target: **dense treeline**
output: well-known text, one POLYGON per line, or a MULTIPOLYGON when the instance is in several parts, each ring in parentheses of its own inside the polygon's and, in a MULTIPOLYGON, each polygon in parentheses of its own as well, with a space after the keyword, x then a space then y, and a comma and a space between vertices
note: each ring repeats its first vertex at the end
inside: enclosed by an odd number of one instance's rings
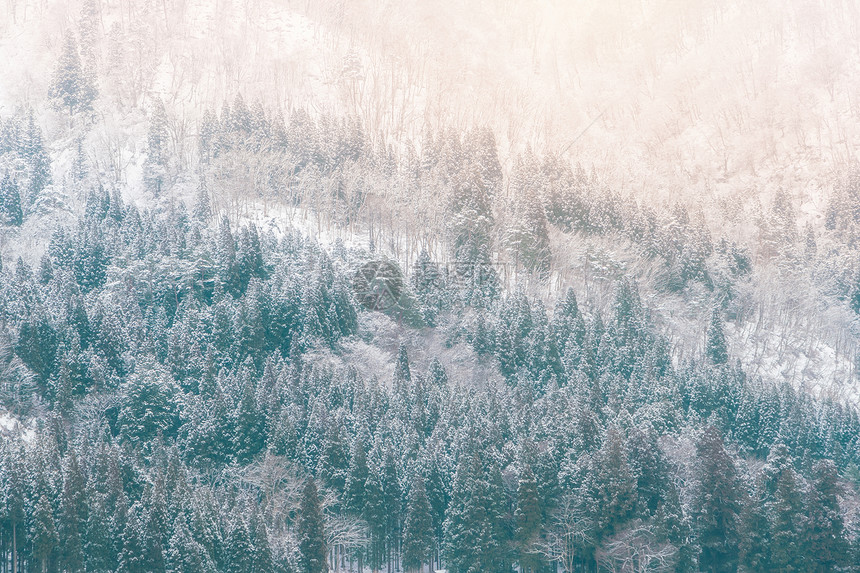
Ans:
POLYGON ((433 564, 455 572, 563 569, 567 571, 856 571, 860 546, 851 507, 855 503, 860 425, 856 409, 746 377, 727 351, 719 309, 712 315, 705 355, 695 361, 673 366, 669 340, 656 332, 632 282, 621 281, 609 312, 581 309, 571 290, 549 311, 519 290, 503 295, 489 273, 475 273, 471 282, 445 272, 425 252, 409 271, 396 309, 448 332, 448 344, 467 343, 480 361, 497 368, 501 378, 476 385, 450 377, 438 359, 418 367, 401 344, 393 379, 363 378, 351 364, 343 337, 369 336, 359 325, 377 314, 356 303, 353 274, 377 254, 337 247, 330 253, 292 233, 280 238, 211 218, 208 193, 203 189, 190 215, 182 206, 161 214, 124 205, 118 193, 92 191, 77 228, 57 231, 38 268, 7 262, 2 272, 2 401, 17 415, 38 420, 38 428, 2 442, 0 551, 3 571, 322 571, 329 569, 415 570, 433 564))
MULTIPOLYGON (((548 274, 552 260, 549 234, 550 226, 569 232, 597 235, 619 235, 640 246, 644 254, 664 262, 660 285, 666 290, 680 290, 691 281, 700 281, 709 288, 730 289, 732 280, 751 271, 750 255, 745 248, 723 239, 715 244, 701 216, 692 216, 681 203, 663 213, 603 186, 597 177, 551 153, 540 156, 529 149, 515 157, 507 174, 502 168, 493 131, 477 127, 463 133, 452 128, 425 131, 419 146, 410 141, 395 145, 382 135, 367 134, 357 118, 323 115, 316 119, 300 108, 287 115, 269 113, 259 101, 249 108, 239 94, 231 106, 226 101, 219 116, 210 110, 204 114, 199 131, 199 154, 204 174, 224 197, 225 207, 238 200, 248 201, 250 189, 260 197, 276 197, 315 211, 334 225, 349 226, 363 221, 365 227, 382 229, 397 237, 416 232, 416 243, 431 242, 443 246, 448 257, 459 265, 473 266, 490 260, 495 252, 525 271, 548 274)), ((152 141, 167 141, 162 109, 157 105, 150 121, 150 148, 156 156, 152 141)))

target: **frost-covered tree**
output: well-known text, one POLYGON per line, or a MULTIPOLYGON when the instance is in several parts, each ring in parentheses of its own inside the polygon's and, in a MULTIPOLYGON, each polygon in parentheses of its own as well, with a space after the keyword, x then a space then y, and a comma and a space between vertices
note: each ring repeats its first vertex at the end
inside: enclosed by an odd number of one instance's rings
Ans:
POLYGON ((413 479, 406 508, 403 539, 403 564, 406 571, 419 570, 430 560, 430 554, 433 544, 433 528, 430 505, 426 492, 423 477, 419 474, 413 479))
POLYGON ((53 75, 48 95, 56 107, 68 109, 70 115, 81 112, 87 112, 92 110, 92 105, 98 94, 97 89, 92 77, 83 70, 76 40, 73 34, 67 33, 64 39, 62 51, 53 75))
POLYGON ((159 97, 154 101, 150 117, 147 141, 147 156, 144 167, 145 171, 144 176, 150 190, 157 196, 161 193, 167 174, 167 169, 169 158, 168 152, 169 136, 167 126, 167 117, 163 102, 159 97))
POLYGON ((21 199, 16 181, 7 172, 0 183, 0 223, 12 226, 20 226, 23 221, 23 213, 21 205, 21 199))
POLYGON ((325 522, 316 485, 313 479, 309 478, 305 482, 301 495, 296 535, 297 534, 300 555, 299 564, 299 572, 304 573, 326 573, 328 569, 327 551, 325 540, 325 522))
POLYGON ((728 360, 728 356, 726 340, 723 328, 722 319, 717 308, 713 308, 707 332, 706 350, 706 354, 710 362, 715 365, 725 364, 728 360))

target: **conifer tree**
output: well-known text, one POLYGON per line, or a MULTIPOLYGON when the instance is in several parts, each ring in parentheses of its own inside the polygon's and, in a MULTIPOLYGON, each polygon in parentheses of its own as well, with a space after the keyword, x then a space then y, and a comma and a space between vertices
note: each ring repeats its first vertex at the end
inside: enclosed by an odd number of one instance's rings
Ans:
POLYGON ((411 376, 408 356, 405 344, 401 342, 398 349, 398 354, 395 367, 395 375, 394 379, 396 388, 400 388, 406 385, 407 387, 411 380, 411 376))
POLYGON ((255 573, 275 573, 275 567, 267 530, 264 522, 258 515, 252 532, 253 534, 253 554, 252 571, 255 573))
POLYGON ((238 516, 235 519, 228 539, 225 539, 225 569, 226 573, 253 573, 253 551, 248 530, 244 520, 238 516))
POLYGON ((144 537, 143 528, 140 522, 139 514, 140 510, 139 507, 133 507, 130 515, 121 537, 121 552, 119 556, 119 565, 117 571, 119 573, 148 573, 148 566, 145 562, 144 553, 144 537))
POLYGON ((183 516, 178 516, 175 521, 167 552, 167 573, 214 573, 214 566, 202 545, 193 539, 183 516))
POLYGON ((717 308, 713 308, 707 334, 706 354, 711 363, 715 365, 725 364, 728 360, 727 346, 725 336, 723 330, 723 324, 717 308))
POLYGON ((537 482, 530 466, 526 465, 521 471, 517 491, 517 504, 514 516, 516 524, 515 537, 519 557, 518 561, 521 568, 524 573, 537 571, 541 565, 540 555, 535 549, 541 529, 541 506, 538 489, 537 482))
POLYGON ((383 506, 385 510, 385 525, 386 556, 389 561, 393 554, 397 554, 400 550, 401 530, 401 492, 395 459, 392 450, 389 446, 386 450, 383 472, 383 506))
POLYGON ((695 532, 701 551, 699 562, 702 571, 713 573, 736 571, 738 559, 740 499, 738 492, 738 482, 737 471, 731 457, 725 450, 722 438, 718 430, 712 426, 708 426, 697 443, 696 448, 698 460, 698 481, 693 502, 695 532))
POLYGON ((145 167, 145 179, 149 188, 156 196, 160 195, 167 175, 168 155, 168 146, 169 140, 165 107, 161 99, 157 98, 154 103, 150 119, 147 141, 148 151, 145 167))
POLYGON ((210 219, 212 210, 209 196, 209 192, 206 183, 205 178, 201 173, 197 189, 193 212, 193 217, 197 220, 204 223, 210 219))
POLYGON ((59 540, 55 525, 51 504, 47 494, 43 493, 39 498, 35 506, 32 517, 32 523, 29 534, 33 556, 39 564, 41 573, 46 573, 49 559, 51 559, 58 545, 59 540))
POLYGON ((829 573, 838 567, 846 564, 849 553, 848 543, 845 537, 845 528, 839 502, 839 496, 842 491, 836 466, 830 459, 816 463, 813 469, 813 476, 807 506, 807 516, 804 534, 805 541, 801 549, 807 558, 807 570, 823 573, 829 573))
POLYGON ((327 554, 324 527, 324 518, 321 507, 318 492, 313 478, 307 478, 301 495, 297 529, 300 556, 299 563, 299 573, 327 573, 328 569, 327 554))
POLYGON ((413 480, 409 493, 404 524, 403 547, 403 565, 406 570, 421 570, 424 564, 430 561, 430 554, 433 544, 433 527, 429 501, 426 492, 423 477, 417 473, 413 480))
POLYGON ((73 573, 83 570, 84 565, 83 544, 83 538, 87 521, 87 508, 84 477, 79 466, 75 451, 73 448, 69 453, 68 461, 65 468, 60 517, 58 530, 61 542, 61 560, 64 570, 73 573))
POLYGON ((44 144, 41 128, 36 125, 32 108, 28 112, 25 128, 19 143, 19 154, 27 166, 28 184, 22 196, 22 206, 27 213, 35 205, 42 190, 51 183, 51 161, 44 144))
POLYGON ((777 479, 775 492, 773 497, 765 506, 769 510, 771 523, 770 532, 770 545, 769 566, 774 570, 788 573, 805 570, 803 560, 804 556, 802 551, 803 519, 803 503, 796 473, 790 466, 782 471, 777 479))
POLYGON ((345 483, 344 501, 346 508, 354 514, 359 515, 363 514, 366 500, 365 491, 367 481, 369 473, 367 462, 367 456, 363 434, 359 431, 352 443, 349 466, 345 483))
POLYGON ((14 226, 20 226, 23 221, 23 214, 18 186, 15 180, 13 180, 7 172, 0 183, 0 224, 14 226))
POLYGON ((97 94, 97 89, 91 78, 86 75, 83 70, 76 40, 71 33, 66 33, 61 55, 54 72, 48 96, 58 108, 68 108, 70 116, 80 112, 90 111, 97 94))

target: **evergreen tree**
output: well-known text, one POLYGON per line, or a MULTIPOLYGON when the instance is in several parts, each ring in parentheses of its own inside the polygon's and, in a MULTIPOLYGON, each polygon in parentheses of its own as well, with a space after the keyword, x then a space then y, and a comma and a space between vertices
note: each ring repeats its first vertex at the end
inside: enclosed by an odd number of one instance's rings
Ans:
POLYGON ((327 554, 324 527, 324 519, 316 486, 312 478, 307 478, 301 496, 297 530, 300 556, 299 563, 299 573, 327 573, 328 569, 327 554))
POLYGON ((72 33, 66 33, 61 55, 53 75, 48 95, 58 108, 68 108, 70 116, 80 112, 90 111, 97 94, 97 90, 91 79, 84 74, 76 41, 72 33))
POLYGON ((732 458, 725 450, 722 438, 717 429, 712 426, 708 426, 696 444, 698 462, 697 483, 693 504, 696 537, 701 550, 699 563, 702 571, 717 573, 736 571, 738 562, 740 498, 738 492, 738 481, 737 472, 732 458))
POLYGON ((117 555, 113 548, 110 529, 110 521, 103 496, 96 496, 89 508, 87 521, 85 529, 86 535, 83 552, 86 571, 112 571, 117 569, 117 555))
POLYGON ((521 471, 517 491, 517 505, 514 516, 516 524, 515 537, 519 556, 518 561, 521 569, 525 573, 538 571, 541 566, 540 554, 534 549, 541 531, 541 506, 538 489, 537 482, 531 468, 527 464, 521 471))
POLYGON ((14 181, 7 172, 0 183, 0 224, 14 226, 20 226, 23 221, 23 213, 21 205, 21 199, 16 181, 14 181))
POLYGON ((347 481, 348 459, 342 428, 342 421, 333 417, 328 425, 317 470, 317 477, 326 485, 336 492, 339 498, 343 498, 347 481))
POLYGON ((28 181, 26 192, 22 197, 22 202, 25 211, 29 212, 34 205, 43 189, 51 183, 51 161, 43 142, 42 131, 36 124, 32 109, 28 113, 26 127, 19 143, 19 153, 27 165, 28 181))
POLYGON ((193 215, 196 220, 205 223, 210 219, 212 211, 208 188, 207 187, 205 178, 201 173, 197 189, 197 193, 194 204, 193 215))
POLYGON ((806 570, 818 573, 829 573, 838 567, 846 565, 849 549, 845 534, 845 529, 839 502, 842 491, 836 466, 831 460, 825 460, 816 464, 813 469, 813 476, 807 506, 807 515, 802 552, 807 557, 806 570))
POLYGON ((234 522, 228 539, 226 539, 225 556, 225 569, 226 573, 253 573, 254 548, 252 546, 248 530, 242 518, 237 516, 234 522))
POLYGON ((632 515, 637 502, 636 480, 629 465, 627 448, 621 431, 612 425, 608 431, 603 445, 594 458, 593 467, 588 479, 588 497, 598 535, 611 535, 623 525, 632 515))
POLYGON ((365 489, 369 474, 363 432, 359 432, 353 441, 351 449, 350 462, 345 483, 344 503, 346 508, 354 514, 359 515, 363 514, 366 500, 365 489))
POLYGON ((396 463, 393 452, 389 446, 386 451, 383 472, 383 502, 385 522, 386 557, 390 561, 392 554, 396 554, 400 551, 401 529, 401 494, 396 463))
POLYGON ((167 552, 167 573, 214 573, 214 566, 202 545, 193 539, 183 516, 178 516, 175 521, 167 552))
POLYGON ((758 486, 745 501, 743 509, 740 515, 740 563, 744 571, 751 573, 764 573, 769 571, 770 554, 770 524, 764 502, 764 494, 758 486))
POLYGON ((162 99, 158 98, 154 101, 150 120, 147 140, 148 150, 144 176, 149 188, 156 196, 160 195, 163 186, 167 175, 169 134, 168 136, 166 111, 162 99))
POLYGON ((401 388, 405 386, 408 386, 411 381, 411 375, 408 356, 405 344, 401 342, 398 349, 398 354, 395 367, 395 374, 394 378, 395 388, 401 388))
POLYGON ((46 573, 49 559, 51 559, 57 547, 59 540, 55 525, 52 508, 48 495, 43 493, 38 499, 33 512, 29 535, 33 557, 38 561, 41 572, 46 573))
POLYGON ((265 419, 256 402, 256 388, 252 380, 245 379, 241 389, 242 395, 235 416, 234 436, 233 445, 236 459, 241 463, 246 463, 259 453, 263 448, 265 441, 265 419))
POLYGON ((275 566, 266 528, 264 521, 258 515, 253 530, 253 543, 254 549, 252 566, 251 570, 255 573, 275 573, 275 566))
POLYGON ((723 324, 717 308, 713 308, 707 334, 706 354, 711 363, 715 365, 725 364, 728 360, 728 355, 726 341, 723 329, 723 324))
POLYGON ((139 517, 140 508, 132 508, 131 514, 121 536, 122 548, 119 557, 119 565, 116 573, 148 573, 149 569, 144 556, 144 536, 139 517))
POLYGON ((769 566, 771 570, 789 573, 808 570, 804 566, 804 556, 802 550, 802 539, 804 526, 803 519, 803 504, 797 480, 798 476, 792 468, 788 467, 782 471, 777 479, 775 492, 773 498, 765 505, 769 511, 771 520, 770 533, 770 544, 769 566))
POLYGON ((64 473, 64 480, 58 531, 60 540, 60 558, 64 570, 70 573, 82 571, 84 566, 83 539, 87 522, 87 504, 84 478, 74 448, 69 453, 68 461, 64 473))
POLYGON ((429 562, 433 543, 433 527, 430 507, 425 488, 423 477, 418 473, 413 480, 409 493, 404 524, 403 545, 403 565, 406 570, 421 570, 423 564, 429 562))

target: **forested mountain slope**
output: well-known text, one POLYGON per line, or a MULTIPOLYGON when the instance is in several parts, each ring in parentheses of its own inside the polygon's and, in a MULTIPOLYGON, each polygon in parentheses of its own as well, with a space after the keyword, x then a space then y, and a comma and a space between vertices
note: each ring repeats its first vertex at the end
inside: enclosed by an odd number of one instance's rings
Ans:
POLYGON ((529 571, 856 571, 860 566, 860 425, 857 376, 859 172, 856 162, 857 5, 807 2, 414 3, 160 0, 7 1, 0 11, 0 438, 0 571, 211 572, 448 569, 451 573, 529 571))

